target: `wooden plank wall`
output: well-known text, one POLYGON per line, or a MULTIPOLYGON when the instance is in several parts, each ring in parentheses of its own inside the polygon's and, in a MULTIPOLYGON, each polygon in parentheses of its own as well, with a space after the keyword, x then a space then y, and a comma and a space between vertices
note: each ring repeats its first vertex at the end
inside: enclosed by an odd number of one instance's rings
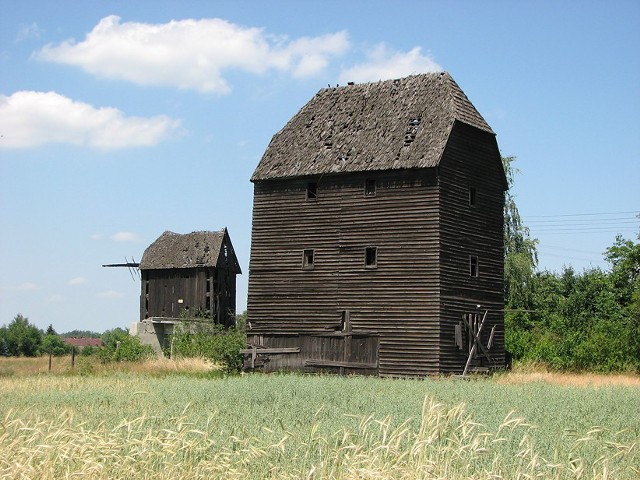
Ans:
MULTIPOLYGON (((280 335, 272 334, 265 337, 261 335, 248 335, 249 343, 275 349, 300 348, 300 353, 271 353, 267 355, 258 355, 256 366, 266 372, 273 372, 281 369, 332 372, 346 374, 371 375, 379 375, 377 366, 379 346, 379 337, 366 334, 364 335, 354 334, 349 337, 329 333, 325 334, 280 335), (340 367, 341 364, 353 366, 340 367), (377 365, 371 368, 364 367, 377 365)), ((250 363, 250 355, 245 356, 245 367, 250 363)))
POLYGON ((440 199, 442 312, 441 347, 440 363, 442 372, 461 372, 468 355, 467 349, 459 350, 455 345, 455 325, 461 321, 464 313, 483 313, 485 309, 489 310, 487 322, 483 330, 483 342, 485 346, 493 326, 496 326, 493 347, 490 353, 494 361, 489 367, 504 366, 504 331, 503 312, 504 308, 503 257, 503 214, 504 188, 501 159, 494 136, 457 122, 453 129, 439 168, 440 199), (470 276, 469 258, 472 254, 478 257, 479 276, 475 278, 470 276), (476 205, 469 206, 469 187, 476 188, 476 205))
POLYGON ((424 375, 439 372, 439 291, 438 268, 439 243, 438 222, 439 205, 435 169, 385 173, 348 175, 328 175, 321 177, 255 183, 248 305, 248 319, 254 329, 250 332, 262 335, 266 345, 275 334, 321 332, 340 329, 343 310, 349 310, 353 332, 369 331, 379 335, 379 375, 400 376, 424 375), (364 257, 367 246, 377 246, 377 268, 366 268, 364 257), (315 259, 313 269, 301 268, 304 249, 315 249, 315 259), (318 182, 317 201, 308 202, 305 195, 307 182, 318 182), (376 195, 371 197, 363 195, 366 178, 376 179, 376 195))
POLYGON ((148 317, 162 317, 179 318, 187 306, 191 315, 209 310, 212 319, 227 326, 232 325, 235 312, 235 275, 230 275, 224 270, 213 268, 192 268, 182 269, 142 270, 141 293, 141 320, 148 317), (207 280, 209 280, 209 291, 207 291, 207 280), (177 302, 182 298, 182 303, 177 302))

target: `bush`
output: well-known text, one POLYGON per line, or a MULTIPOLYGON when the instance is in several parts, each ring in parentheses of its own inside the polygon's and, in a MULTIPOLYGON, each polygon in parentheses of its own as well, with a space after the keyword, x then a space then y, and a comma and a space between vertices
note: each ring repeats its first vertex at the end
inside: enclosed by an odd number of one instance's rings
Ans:
POLYGON ((191 319, 186 319, 183 323, 176 325, 171 340, 173 355, 184 357, 200 357, 209 359, 214 362, 222 365, 226 373, 232 373, 239 372, 243 365, 243 357, 240 350, 246 346, 246 335, 243 322, 239 321, 236 326, 225 330, 222 325, 191 319))
POLYGON ((130 335, 127 330, 118 328, 106 331, 103 335, 102 339, 105 345, 98 353, 100 360, 104 363, 120 361, 138 361, 153 357, 155 353, 150 345, 143 345, 138 337, 130 335))

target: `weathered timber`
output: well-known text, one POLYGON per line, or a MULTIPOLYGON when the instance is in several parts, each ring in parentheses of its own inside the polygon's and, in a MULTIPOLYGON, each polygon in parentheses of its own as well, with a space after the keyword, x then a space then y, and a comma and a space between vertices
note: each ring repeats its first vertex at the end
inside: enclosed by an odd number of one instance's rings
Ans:
POLYGON ((213 322, 228 326, 235 324, 236 288, 236 277, 241 271, 227 229, 216 232, 195 232, 183 235, 166 231, 145 250, 140 265, 141 277, 140 320, 156 317, 169 319, 195 317, 206 318, 213 322))
POLYGON ((297 353, 301 352, 299 347, 287 348, 259 348, 255 347, 253 348, 240 349, 240 353, 245 354, 251 354, 255 353, 260 354, 280 354, 297 353))
POLYGON ((300 346, 300 353, 266 362, 262 368, 327 368, 348 374, 347 364, 376 365, 366 372, 386 376, 413 376, 462 372, 469 353, 466 347, 470 333, 458 327, 462 315, 488 310, 485 329, 478 342, 488 346, 487 332, 492 331, 490 355, 476 355, 470 367, 499 367, 504 363, 502 206, 506 181, 494 133, 451 77, 445 73, 414 76, 396 80, 321 90, 275 135, 253 175, 254 195, 248 305, 249 341, 267 348, 300 346))
POLYGON ((350 362, 338 361, 333 361, 318 359, 309 359, 304 361, 305 366, 314 367, 339 367, 343 368, 364 369, 376 369, 378 364, 370 364, 350 362))

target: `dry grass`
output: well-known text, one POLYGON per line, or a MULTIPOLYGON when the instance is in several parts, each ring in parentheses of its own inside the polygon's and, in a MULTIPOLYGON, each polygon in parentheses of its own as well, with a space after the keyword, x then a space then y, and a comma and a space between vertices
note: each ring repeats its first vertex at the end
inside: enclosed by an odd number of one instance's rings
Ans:
POLYGON ((516 365, 513 370, 505 374, 496 376, 496 382, 500 384, 509 384, 513 385, 540 382, 557 385, 577 387, 600 387, 611 386, 640 387, 640 376, 636 374, 612 374, 578 373, 554 372, 541 365, 536 365, 529 364, 525 365, 516 365))
POLYGON ((43 374, 95 374, 119 372, 128 372, 157 375, 176 374, 206 374, 221 371, 219 366, 206 359, 200 358, 184 358, 176 359, 154 358, 139 362, 121 362, 102 364, 96 356, 88 356, 76 355, 73 369, 70 356, 52 357, 51 371, 49 371, 49 356, 35 357, 0 357, 0 376, 21 376, 43 374))

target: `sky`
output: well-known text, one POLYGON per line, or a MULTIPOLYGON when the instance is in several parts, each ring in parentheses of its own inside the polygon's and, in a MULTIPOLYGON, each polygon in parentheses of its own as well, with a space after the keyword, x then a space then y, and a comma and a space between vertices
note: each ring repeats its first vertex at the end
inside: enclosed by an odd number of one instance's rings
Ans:
POLYGON ((0 324, 8 324, 19 312, 43 330, 51 323, 58 333, 78 329, 100 332, 139 320, 139 280, 125 268, 103 268, 102 264, 139 261, 146 247, 167 229, 179 233, 227 228, 244 273, 238 277, 237 311, 246 309, 253 189, 249 180, 272 136, 320 89, 329 85, 385 80, 425 72, 448 71, 496 133, 502 155, 515 157, 518 171, 512 191, 524 223, 538 240, 540 270, 609 268, 602 255, 619 234, 635 241, 640 228, 640 3, 636 1, 414 1, 182 1, 0 1, 0 324))

